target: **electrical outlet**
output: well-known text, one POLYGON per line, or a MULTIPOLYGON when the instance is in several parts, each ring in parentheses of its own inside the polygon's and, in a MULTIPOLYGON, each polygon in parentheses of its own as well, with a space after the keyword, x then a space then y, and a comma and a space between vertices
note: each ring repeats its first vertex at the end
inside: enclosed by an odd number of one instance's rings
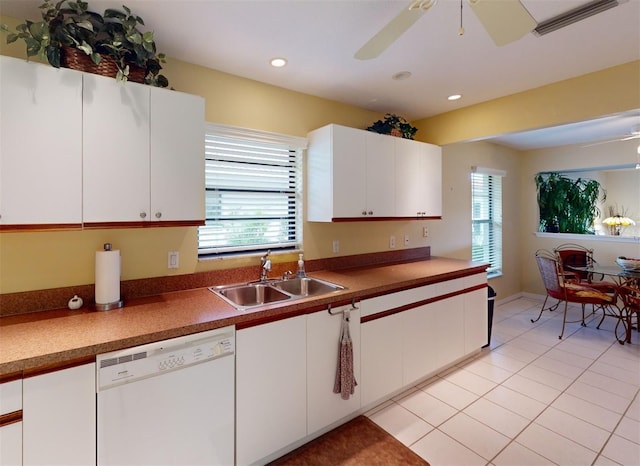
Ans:
POLYGON ((333 240, 332 247, 333 249, 333 253, 338 253, 340 248, 339 245, 339 240, 333 240))
POLYGON ((170 269, 175 269, 179 268, 179 252, 177 251, 169 251, 168 254, 168 262, 167 267, 170 269))
POLYGON ((406 234, 404 236, 404 244, 405 246, 409 246, 409 236, 410 235, 406 234))
POLYGON ((395 248, 396 246, 396 240, 395 236, 391 235, 389 239, 389 248, 395 248))
POLYGON ((428 227, 424 226, 426 227, 423 227, 423 237, 425 237, 425 238, 429 236, 429 234, 428 227))

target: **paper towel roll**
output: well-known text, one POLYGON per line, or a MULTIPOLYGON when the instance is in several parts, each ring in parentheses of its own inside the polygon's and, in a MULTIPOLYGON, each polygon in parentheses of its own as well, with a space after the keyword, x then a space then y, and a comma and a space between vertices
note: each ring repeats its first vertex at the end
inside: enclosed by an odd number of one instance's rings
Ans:
POLYGON ((119 250, 104 250, 102 251, 96 251, 95 266, 95 298, 96 304, 108 304, 120 301, 120 275, 121 263, 119 250))

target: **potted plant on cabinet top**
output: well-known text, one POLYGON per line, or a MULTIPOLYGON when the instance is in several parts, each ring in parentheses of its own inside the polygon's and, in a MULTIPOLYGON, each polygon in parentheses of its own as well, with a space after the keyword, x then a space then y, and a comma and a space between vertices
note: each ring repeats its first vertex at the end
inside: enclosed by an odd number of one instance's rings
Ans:
POLYGON ((88 2, 61 0, 55 3, 51 0, 46 0, 40 7, 42 20, 38 22, 27 20, 16 27, 16 33, 9 31, 6 25, 2 25, 2 30, 8 33, 7 44, 22 39, 26 45, 27 57, 37 56, 58 68, 62 66, 92 73, 110 76, 122 81, 129 80, 161 87, 169 86, 167 78, 159 73, 166 58, 163 53, 157 53, 153 32, 141 32, 137 25, 145 25, 141 17, 132 14, 130 9, 123 5, 124 12, 113 9, 106 9, 103 15, 88 10, 88 2))
POLYGON ((417 128, 412 126, 402 117, 392 114, 387 113, 384 120, 377 120, 374 124, 367 128, 367 130, 383 134, 388 134, 409 139, 414 139, 414 136, 417 131, 417 128))

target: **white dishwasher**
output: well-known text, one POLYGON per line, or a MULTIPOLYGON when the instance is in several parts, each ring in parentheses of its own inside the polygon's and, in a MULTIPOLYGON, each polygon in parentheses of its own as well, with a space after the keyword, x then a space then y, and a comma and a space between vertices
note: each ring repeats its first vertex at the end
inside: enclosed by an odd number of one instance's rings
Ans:
POLYGON ((235 327, 229 326, 223 328, 104 354, 97 356, 97 462, 98 466, 157 465, 193 466, 200 465, 234 465, 235 327))

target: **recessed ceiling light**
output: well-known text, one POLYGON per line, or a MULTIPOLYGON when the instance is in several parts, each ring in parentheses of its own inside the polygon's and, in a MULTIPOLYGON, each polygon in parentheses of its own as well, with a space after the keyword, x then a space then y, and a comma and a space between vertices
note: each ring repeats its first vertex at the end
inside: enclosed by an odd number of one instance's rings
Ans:
POLYGON ((395 80, 404 80, 409 78, 410 76, 411 78, 412 73, 408 71, 400 71, 402 72, 398 72, 392 75, 392 79, 395 80))
POLYGON ((451 101, 459 100, 462 96, 463 95, 458 94, 454 94, 447 97, 447 99, 451 101))
POLYGON ((287 64, 287 60, 283 58, 274 58, 270 60, 270 64, 274 67, 283 67, 287 64))

